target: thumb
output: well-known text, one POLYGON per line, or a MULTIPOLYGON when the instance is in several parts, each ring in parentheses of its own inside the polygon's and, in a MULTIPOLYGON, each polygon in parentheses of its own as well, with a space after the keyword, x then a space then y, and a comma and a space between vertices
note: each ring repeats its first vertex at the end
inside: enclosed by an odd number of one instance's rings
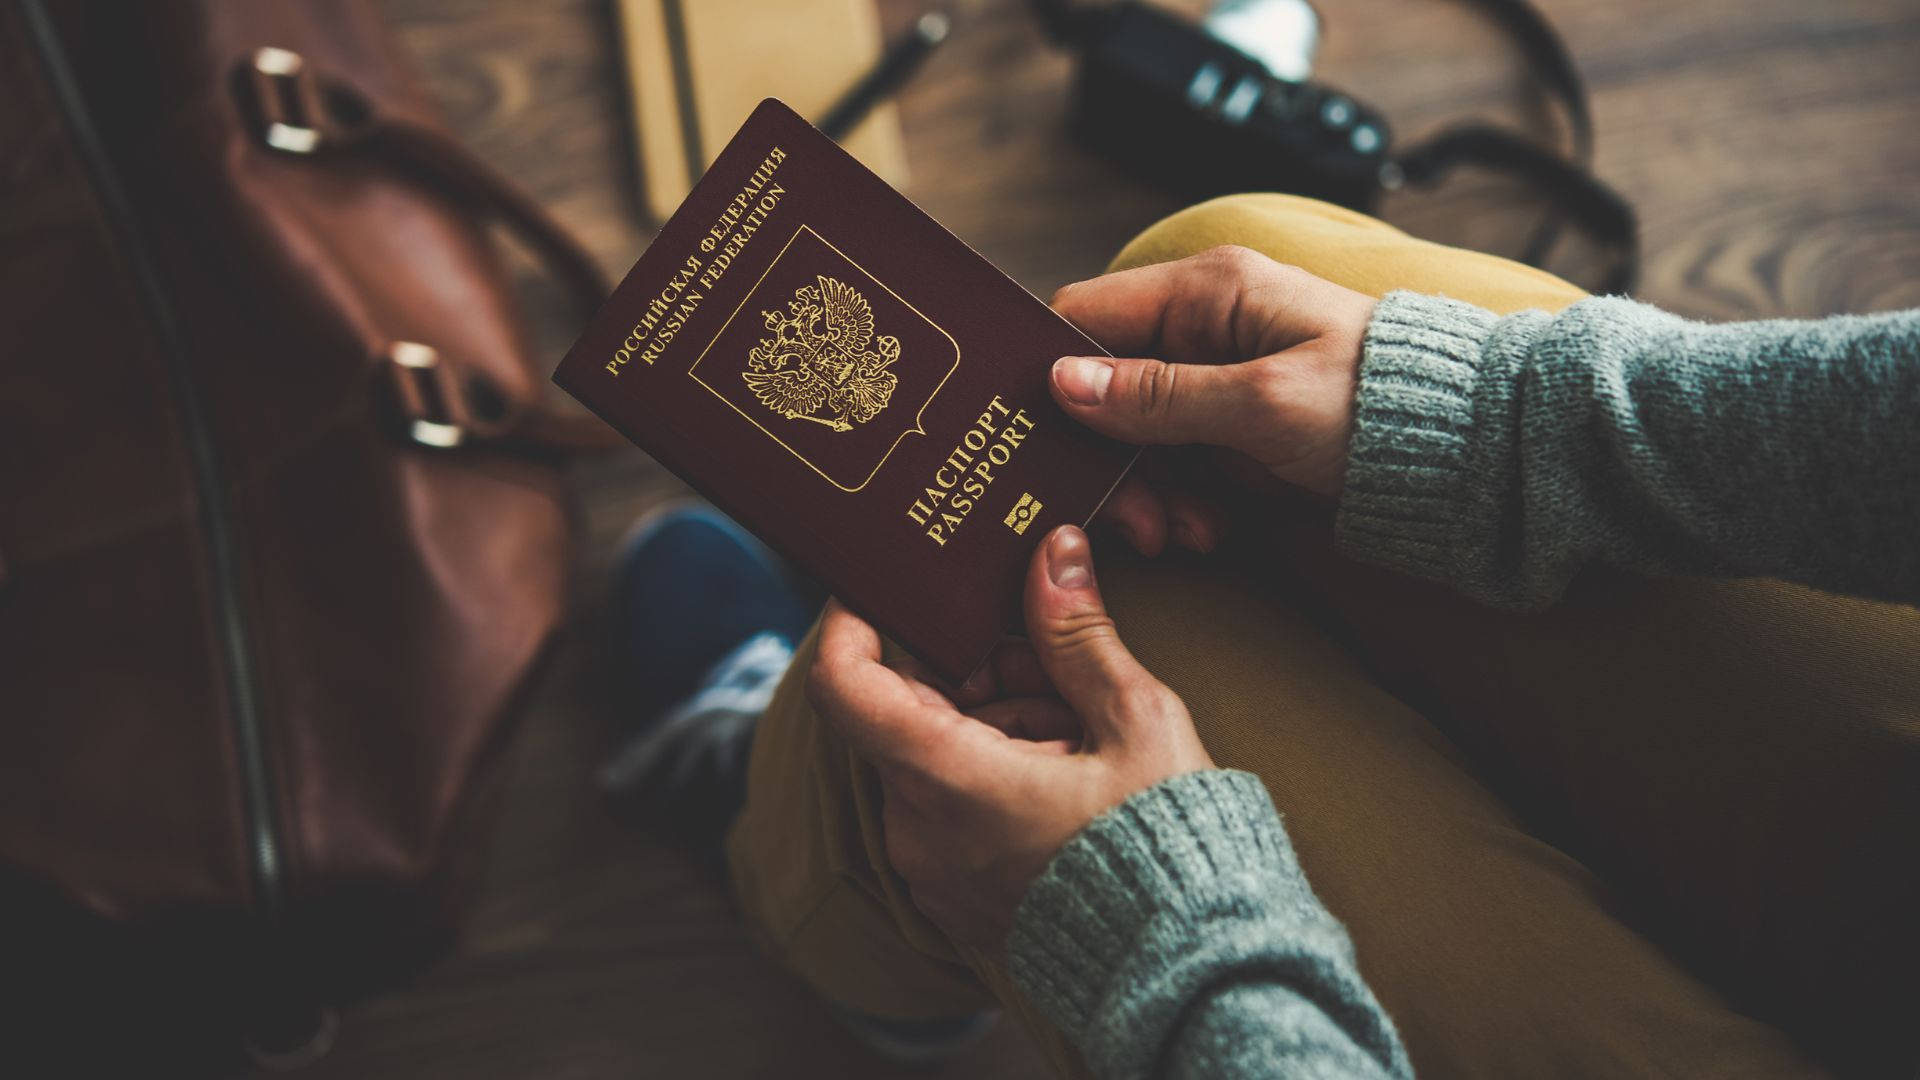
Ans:
POLYGON ((1055 399, 1067 413, 1093 429, 1121 441, 1145 445, 1201 443, 1233 447, 1239 437, 1255 427, 1252 412, 1260 399, 1253 384, 1256 370, 1250 363, 1227 365, 1175 364, 1157 360, 1102 357, 1062 357, 1055 362, 1050 382, 1055 399))
POLYGON ((1082 719, 1095 741, 1117 737, 1126 717, 1140 710, 1129 708, 1143 696, 1164 692, 1157 680, 1138 663, 1119 638, 1095 582, 1090 545, 1085 532, 1067 524, 1054 530, 1040 547, 1029 568, 1025 600, 1026 623, 1035 652, 1053 686, 1082 719))

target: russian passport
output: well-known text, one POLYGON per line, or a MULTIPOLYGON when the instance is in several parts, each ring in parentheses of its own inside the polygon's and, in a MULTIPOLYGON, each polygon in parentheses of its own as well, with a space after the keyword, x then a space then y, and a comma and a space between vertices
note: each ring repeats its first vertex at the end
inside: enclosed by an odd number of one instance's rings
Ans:
POLYGON ((958 684, 976 669, 1005 634, 1020 631, 1023 579, 1035 546, 1056 524, 1086 524, 1129 467, 1138 451, 1080 427, 1054 405, 1047 385, 1055 358, 1104 351, 776 99, 760 103, 594 318, 555 372, 556 383, 943 677, 958 684))

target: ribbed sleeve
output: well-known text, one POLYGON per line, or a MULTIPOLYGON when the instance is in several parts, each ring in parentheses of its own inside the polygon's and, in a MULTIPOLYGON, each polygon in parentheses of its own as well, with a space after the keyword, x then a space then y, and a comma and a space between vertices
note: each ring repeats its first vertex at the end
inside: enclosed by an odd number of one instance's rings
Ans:
POLYGON ((1597 562, 1640 573, 1779 577, 1826 589, 1909 603, 1920 596, 1920 423, 1920 312, 1723 324, 1695 323, 1623 298, 1592 298, 1553 315, 1528 311, 1502 318, 1458 301, 1397 291, 1379 302, 1364 340, 1347 477, 1335 525, 1341 546, 1360 558, 1448 584, 1488 604, 1535 609, 1554 602, 1583 568, 1597 562))
POLYGON ((1137 795, 1092 823, 1059 853, 1023 899, 1009 943, 1009 967, 1021 990, 1073 1040, 1098 1076, 1410 1076, 1410 1069, 1391 1024, 1359 976, 1345 929, 1314 898, 1261 781, 1247 772, 1207 771, 1174 778, 1137 795))
POLYGON ((1365 362, 1355 404, 1356 420, 1337 528, 1346 546, 1365 559, 1394 565, 1429 578, 1448 578, 1461 519, 1468 513, 1470 449, 1483 346, 1494 328, 1496 317, 1480 308, 1442 298, 1396 291, 1376 307, 1364 345, 1365 362))

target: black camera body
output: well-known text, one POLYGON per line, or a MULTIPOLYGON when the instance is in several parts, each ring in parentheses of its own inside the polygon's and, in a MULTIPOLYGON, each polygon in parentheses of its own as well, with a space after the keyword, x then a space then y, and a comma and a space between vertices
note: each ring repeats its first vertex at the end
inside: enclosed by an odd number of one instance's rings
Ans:
POLYGON ((1190 199, 1250 190, 1282 190, 1365 211, 1373 208, 1389 173, 1391 132, 1380 114, 1349 96, 1316 83, 1278 78, 1260 61, 1195 24, 1134 0, 1099 9, 1076 28, 1081 57, 1070 122, 1077 139, 1146 179, 1190 199))

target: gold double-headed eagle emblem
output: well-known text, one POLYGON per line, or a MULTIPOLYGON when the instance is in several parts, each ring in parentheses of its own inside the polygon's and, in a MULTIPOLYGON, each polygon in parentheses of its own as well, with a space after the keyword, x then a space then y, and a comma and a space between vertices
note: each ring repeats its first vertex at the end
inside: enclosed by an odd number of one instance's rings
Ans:
POLYGON ((842 433, 871 420, 887 407, 899 379, 889 368, 901 357, 900 341, 892 335, 875 335, 875 320, 870 304, 858 291, 836 279, 819 274, 814 285, 798 287, 785 312, 762 311, 766 329, 773 333, 750 350, 743 378, 759 402, 786 419, 810 421, 842 433))

